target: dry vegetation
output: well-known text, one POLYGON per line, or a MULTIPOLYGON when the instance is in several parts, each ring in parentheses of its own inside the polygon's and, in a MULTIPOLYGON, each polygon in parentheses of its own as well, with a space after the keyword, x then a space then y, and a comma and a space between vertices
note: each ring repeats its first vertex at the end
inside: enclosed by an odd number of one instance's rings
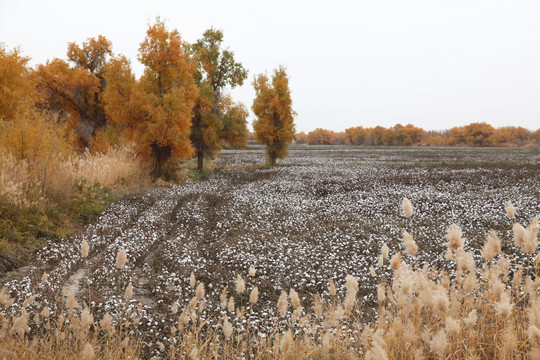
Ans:
POLYGON ((250 167, 249 162, 264 160, 263 150, 226 151, 219 162, 230 169, 216 170, 206 181, 158 189, 113 205, 81 235, 68 241, 50 244, 39 254, 38 262, 23 273, 3 278, 6 289, 0 299, 3 321, 0 347, 8 358, 109 358, 288 359, 481 358, 536 358, 540 352, 540 321, 536 256, 538 235, 538 151, 531 149, 475 152, 465 149, 434 151, 322 149, 293 148, 283 167, 276 169, 250 167))
POLYGON ((107 152, 97 153, 84 152, 80 153, 75 151, 66 133, 66 127, 56 123, 54 116, 46 112, 30 110, 21 114, 18 121, 0 121, 0 272, 17 266, 27 261, 36 246, 42 245, 44 239, 57 239, 67 236, 100 214, 109 203, 130 192, 136 191, 143 185, 148 183, 147 171, 139 156, 129 146, 117 147, 110 147, 107 152))
MULTIPOLYGON (((324 302, 318 294, 312 300, 312 307, 308 309, 294 289, 282 292, 276 304, 271 326, 262 327, 253 322, 253 309, 260 297, 257 285, 247 289, 245 279, 238 273, 232 294, 223 289, 220 296, 221 312, 214 314, 220 326, 210 326, 210 322, 202 317, 207 299, 204 282, 198 282, 192 272, 189 280, 193 296, 185 309, 179 309, 177 303, 171 304, 169 316, 178 320, 163 341, 155 337, 159 358, 224 359, 252 358, 259 359, 351 359, 355 358, 376 359, 398 358, 403 359, 434 358, 447 359, 539 358, 540 354, 540 313, 539 280, 501 251, 501 240, 493 231, 486 239, 483 249, 484 258, 478 269, 471 252, 464 251, 465 242, 460 227, 451 223, 446 232, 447 258, 456 275, 425 266, 420 268, 415 260, 418 248, 413 238, 407 231, 403 231, 403 253, 410 257, 405 262, 400 251, 391 256, 385 243, 382 248, 378 268, 390 267, 393 272, 391 280, 377 285, 377 317, 371 324, 362 321, 362 308, 357 300, 358 280, 350 274, 346 276, 344 293, 338 293, 333 278, 329 280, 329 300, 324 302)), ((35 306, 35 294, 24 301, 20 312, 10 318, 2 318, 0 350, 8 358, 136 358, 143 355, 138 332, 140 309, 132 312, 127 322, 115 322, 107 312, 100 321, 94 318, 87 304, 80 304, 71 292, 61 307, 61 314, 52 319, 48 306, 35 306)), ((538 244, 539 223, 537 217, 526 229, 518 224, 514 224, 514 243, 533 258, 538 244)), ((0 295, 0 303, 5 311, 14 304, 5 287, 0 295)), ((116 257, 116 270, 124 269, 127 254, 123 248, 116 257)), ((403 200, 403 215, 408 218, 414 215, 409 199, 403 200)), ((123 293, 123 299, 128 302, 134 296, 131 282, 123 293)), ((506 216, 514 219, 515 207, 508 202, 506 216)), ((81 257, 88 257, 88 243, 82 242, 81 257)), ((256 278, 257 269, 251 266, 246 276, 256 278)), ((371 268, 372 276, 376 276, 377 269, 371 268)), ((48 282, 45 274, 42 281, 48 282)))

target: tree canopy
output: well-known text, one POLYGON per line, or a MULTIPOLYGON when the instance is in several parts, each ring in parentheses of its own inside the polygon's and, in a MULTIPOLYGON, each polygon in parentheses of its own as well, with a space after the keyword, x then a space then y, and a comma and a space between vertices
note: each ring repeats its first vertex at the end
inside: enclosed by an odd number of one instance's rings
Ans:
POLYGON ((162 175, 164 165, 171 157, 180 158, 188 158, 194 153, 189 138, 193 109, 199 96, 199 92, 194 77, 197 66, 190 53, 188 44, 182 40, 177 30, 168 31, 164 23, 159 20, 148 27, 146 37, 140 46, 138 59, 145 67, 145 72, 138 83, 133 75, 128 61, 123 57, 115 58, 105 76, 108 86, 106 93, 107 111, 113 122, 119 125, 126 136, 136 142, 139 151, 152 157, 154 165, 153 175, 157 177, 162 175))
POLYGON ((196 102, 190 137, 196 153, 198 170, 202 172, 205 155, 211 156, 221 149, 222 141, 232 140, 237 143, 246 137, 238 132, 247 131, 247 127, 241 123, 246 121, 247 116, 243 117, 237 110, 226 115, 225 111, 231 109, 230 98, 224 98, 223 91, 226 86, 232 88, 242 85, 247 76, 247 70, 238 62, 234 58, 234 53, 227 49, 222 49, 223 31, 211 28, 204 32, 203 37, 193 44, 191 48, 198 63, 198 68, 195 76, 199 89, 199 97, 196 102))
POLYGON ((288 148, 289 144, 294 138, 295 131, 294 118, 296 114, 292 108, 292 101, 288 81, 288 77, 284 67, 280 67, 274 71, 271 82, 265 74, 260 74, 254 78, 253 84, 256 94, 252 107, 252 109, 257 118, 254 122, 253 126, 257 140, 266 146, 268 157, 268 163, 272 166, 276 166, 276 160, 285 158, 288 153, 288 148))

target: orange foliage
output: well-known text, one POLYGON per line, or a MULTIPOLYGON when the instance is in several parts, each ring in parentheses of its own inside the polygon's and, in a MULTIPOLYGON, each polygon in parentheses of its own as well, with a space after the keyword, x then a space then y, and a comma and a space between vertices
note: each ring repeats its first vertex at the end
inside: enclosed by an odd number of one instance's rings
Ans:
POLYGON ((68 59, 74 64, 73 68, 64 60, 56 59, 48 62, 44 65, 39 65, 37 71, 38 90, 42 99, 43 105, 67 117, 72 128, 78 133, 81 145, 88 146, 91 137, 95 135, 96 131, 105 125, 106 119, 103 98, 105 83, 103 76, 104 69, 107 64, 107 56, 112 54, 112 43, 103 36, 99 36, 83 43, 81 47, 74 43, 68 43, 68 59))
MULTIPOLYGON (((19 184, 12 195, 16 196, 12 200, 18 203, 24 203, 28 205, 38 200, 50 190, 51 180, 57 177, 64 161, 72 154, 71 139, 65 125, 58 124, 56 117, 48 112, 36 110, 32 105, 19 110, 15 117, 10 120, 0 120, 0 157, 6 157, 0 160, 0 166, 3 160, 7 161, 11 159, 12 167, 4 168, 5 173, 0 172, 0 179, 5 175, 4 181, 0 180, 0 185, 6 185, 5 180, 11 177, 19 184), (22 172, 11 172, 19 168, 22 172)), ((65 187, 61 191, 66 192, 65 187)))
POLYGON ((312 131, 307 134, 307 143, 311 145, 311 144, 320 145, 328 145, 335 144, 336 136, 335 132, 328 130, 317 128, 316 130, 312 131))
POLYGON ((26 105, 34 103, 34 84, 31 77, 31 72, 26 65, 30 59, 21 55, 20 50, 16 48, 9 52, 4 45, 0 42, 0 119, 12 119, 16 117, 18 113, 24 109, 26 105))
POLYGON ((306 136, 305 132, 300 132, 295 135, 296 143, 299 144, 306 144, 307 142, 307 134, 306 136))
POLYGON ((48 158, 58 155, 69 155, 72 149, 70 143, 69 133, 64 126, 58 124, 54 115, 44 111, 40 111, 36 110, 32 107, 27 107, 18 112, 17 116, 11 121, 0 121, 0 147, 9 152, 18 160, 23 160, 33 163, 38 163, 44 161, 48 158))
POLYGON ((193 108, 199 93, 194 78, 196 64, 190 56, 188 46, 181 38, 177 30, 168 31, 163 23, 158 19, 156 24, 149 26, 145 40, 141 44, 138 58, 145 67, 145 72, 139 82, 135 79, 128 61, 124 56, 112 59, 104 74, 108 85, 104 95, 107 113, 111 120, 127 138, 135 141, 138 151, 152 157, 154 164, 154 176, 158 177, 162 175, 164 165, 171 156, 178 158, 186 158, 194 154, 189 138, 193 108))
POLYGON ((285 70, 282 66, 274 71, 271 85, 267 76, 263 74, 259 74, 253 82, 253 84, 256 94, 252 107, 253 111, 257 117, 253 124, 253 126, 257 140, 266 146, 268 155, 268 161, 271 166, 275 166, 277 158, 282 159, 288 154, 288 145, 294 138, 295 131, 294 124, 294 117, 296 114, 292 108, 292 101, 288 84, 288 78, 285 70))
POLYGON ((89 149, 91 154, 107 154, 111 149, 115 148, 119 148, 125 146, 125 142, 118 131, 113 125, 108 125, 98 130, 95 135, 90 141, 89 145, 89 149))
POLYGON ((107 56, 112 55, 112 42, 100 34, 97 38, 90 38, 87 42, 83 42, 82 47, 80 47, 75 43, 68 43, 68 50, 67 55, 69 60, 73 62, 78 68, 85 69, 94 74, 101 80, 103 79, 102 75, 102 71, 106 64, 107 56))
POLYGON ((79 134, 81 143, 87 145, 96 128, 94 121, 97 106, 95 95, 98 91, 99 87, 99 80, 93 75, 82 69, 71 68, 64 60, 57 59, 48 62, 44 65, 39 65, 37 72, 38 89, 46 107, 58 113, 61 117, 65 117, 72 128, 79 134))
POLYGON ((436 136, 428 137, 427 142, 428 145, 433 146, 442 146, 446 144, 447 142, 447 140, 441 136, 439 135, 436 136))
POLYGON ((368 137, 370 134, 370 129, 362 127, 363 126, 359 126, 357 127, 352 127, 345 130, 345 135, 346 143, 350 145, 367 145, 367 141, 368 137))
POLYGON ((399 146, 403 145, 407 146, 414 145, 419 143, 423 140, 425 133, 423 129, 416 127, 411 124, 407 124, 406 126, 402 126, 399 124, 394 127, 394 134, 393 145, 399 145, 399 146))
POLYGON ((416 145, 443 146, 449 145, 454 146, 523 146, 537 142, 540 143, 534 133, 522 127, 507 126, 496 129, 490 125, 485 123, 472 123, 463 127, 454 127, 449 130, 443 131, 426 131, 410 124, 403 126, 399 124, 391 128, 386 128, 379 126, 374 128, 354 127, 346 129, 344 136, 347 144, 352 145, 401 145, 405 146, 416 145))

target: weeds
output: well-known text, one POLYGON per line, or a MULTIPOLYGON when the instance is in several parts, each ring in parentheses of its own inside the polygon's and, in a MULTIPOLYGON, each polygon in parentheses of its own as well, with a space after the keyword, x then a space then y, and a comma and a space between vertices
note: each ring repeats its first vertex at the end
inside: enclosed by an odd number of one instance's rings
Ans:
POLYGON ((21 260, 20 253, 28 255, 28 251, 43 239, 59 239, 67 236, 82 225, 88 223, 98 217, 107 205, 148 182, 143 166, 130 148, 109 149, 108 154, 91 154, 87 152, 75 158, 47 152, 47 164, 45 168, 40 155, 33 159, 19 159, 5 150, 0 150, 0 239, 2 243, 0 254, 21 260), (26 252, 21 246, 28 248, 26 252))

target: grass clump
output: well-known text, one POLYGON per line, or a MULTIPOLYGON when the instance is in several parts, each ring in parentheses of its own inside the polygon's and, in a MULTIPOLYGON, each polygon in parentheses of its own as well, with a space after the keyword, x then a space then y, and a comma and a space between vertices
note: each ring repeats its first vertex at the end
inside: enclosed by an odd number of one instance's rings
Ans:
POLYGON ((46 239, 53 240, 65 237, 99 216, 109 203, 119 199, 122 195, 135 191, 148 182, 148 178, 145 174, 144 167, 131 148, 112 148, 106 153, 92 154, 88 152, 79 155, 48 152, 35 158, 20 158, 7 147, 0 150, 0 242, 0 256, 8 257, 17 264, 23 263, 25 258, 46 239))

